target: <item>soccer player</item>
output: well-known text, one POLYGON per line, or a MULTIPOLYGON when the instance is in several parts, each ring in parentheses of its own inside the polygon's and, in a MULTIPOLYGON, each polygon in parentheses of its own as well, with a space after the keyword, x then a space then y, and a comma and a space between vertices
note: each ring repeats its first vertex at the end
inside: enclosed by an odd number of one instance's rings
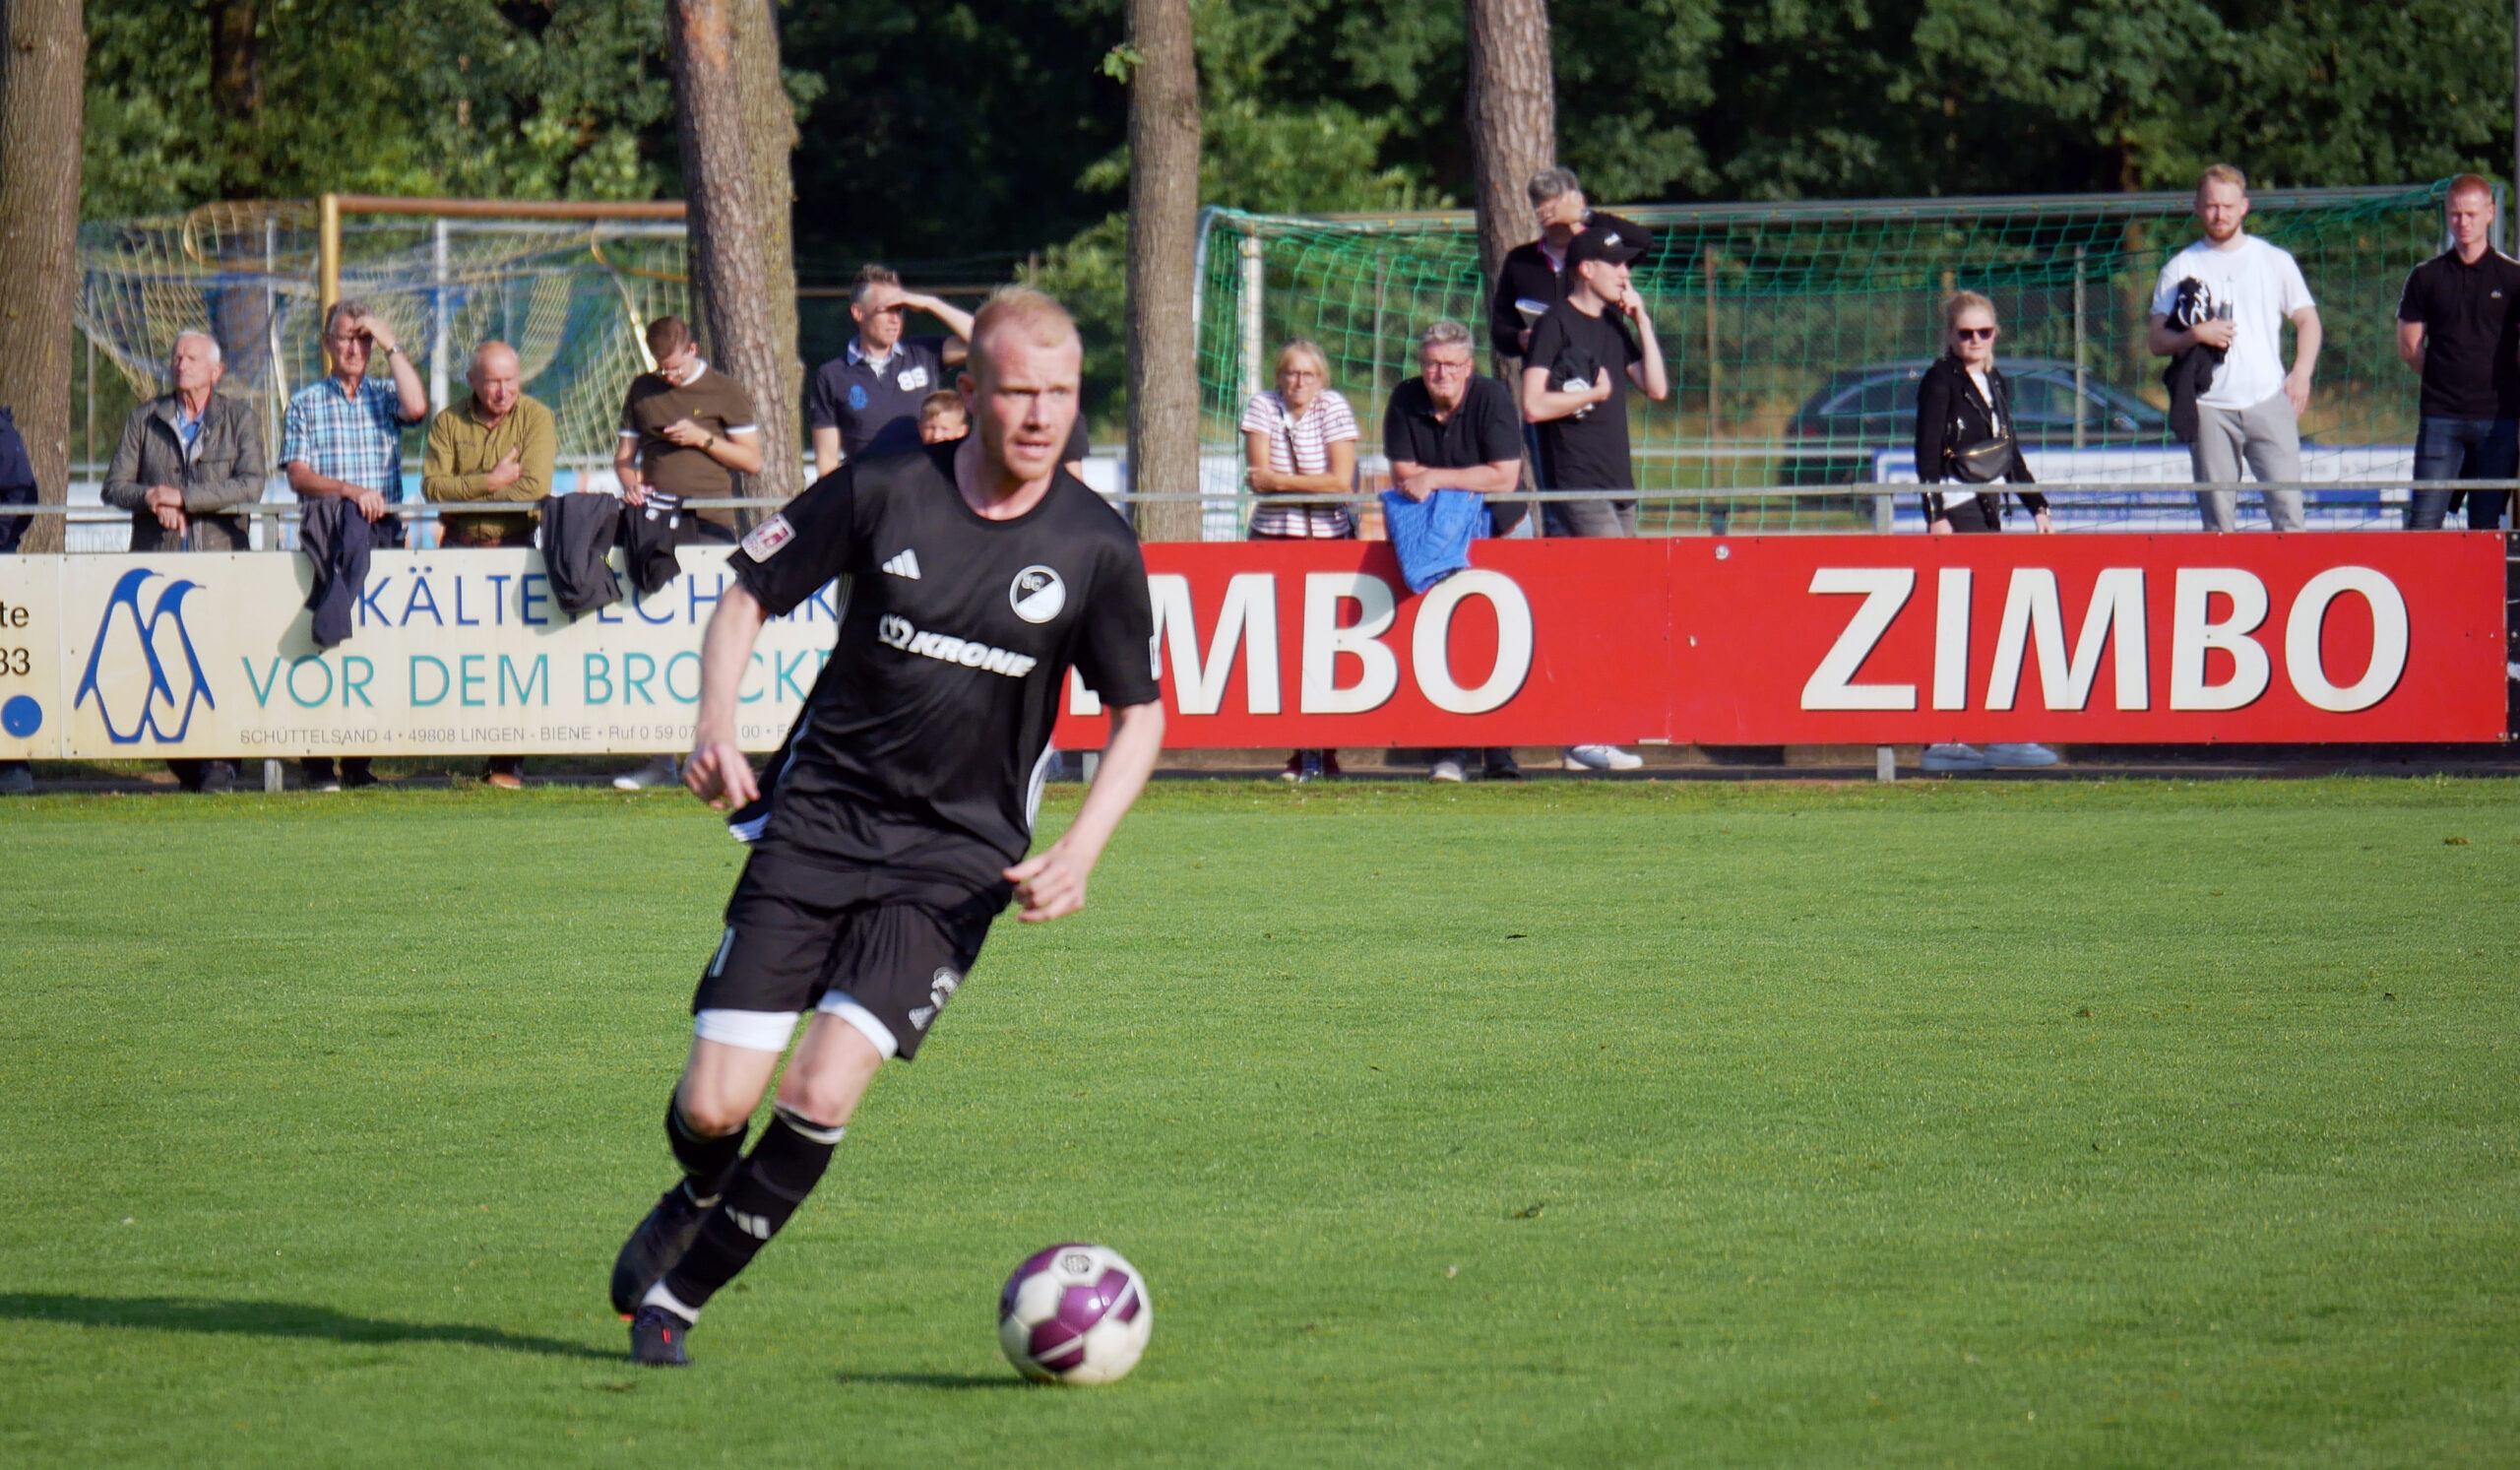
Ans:
POLYGON ((686 785, 721 809, 763 796, 735 739, 738 690, 760 628, 838 577, 851 579, 837 644, 769 778, 768 806, 694 1000, 696 1040, 665 1118, 668 1143, 683 1173, 621 1248, 610 1287, 640 1364, 683 1365, 685 1335, 704 1306, 781 1229, 820 1179, 859 1099, 886 1058, 910 1059, 970 972, 993 919, 1013 898, 1025 923, 1054 921, 1083 907, 1090 871, 1154 766, 1163 738, 1150 600, 1140 549, 1125 523, 1059 464, 1077 411, 1082 350, 1070 315, 1046 294, 1010 287, 993 295, 974 322, 972 359, 958 381, 975 428, 962 440, 849 463, 750 533, 727 562, 732 581, 705 633, 701 696, 686 785), (1051 730, 1071 665, 1113 714, 1098 778, 1061 838, 1027 858, 1051 730), (772 1118, 747 1155, 744 1134, 802 1012, 814 1013, 779 1086, 772 1118))

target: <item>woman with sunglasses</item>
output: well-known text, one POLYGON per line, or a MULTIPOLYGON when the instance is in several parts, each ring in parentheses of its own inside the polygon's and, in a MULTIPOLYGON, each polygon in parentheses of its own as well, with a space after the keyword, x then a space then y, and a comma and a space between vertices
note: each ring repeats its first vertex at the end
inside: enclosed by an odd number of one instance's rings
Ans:
MULTIPOLYGON (((1997 325, 1992 301, 1978 292, 1960 290, 1944 301, 1946 353, 1928 368, 1920 386, 1915 458, 1920 479, 1929 486, 1949 481, 2033 483, 2033 478, 2021 454, 2013 428, 2009 386, 1993 362, 1997 325)), ((1999 532, 2003 513, 2000 494, 1986 489, 1949 498, 1929 488, 1923 496, 1925 518, 1933 535, 1999 532)), ((2016 493, 2041 534, 2052 532, 2045 497, 2030 489, 2016 493)))
MULTIPOLYGON (((2020 486, 2034 482, 2015 435, 2009 387, 1994 363, 1996 318, 1992 301, 1975 291, 1958 291, 1943 302, 1946 351, 1926 371, 1920 386, 1915 457, 1921 481, 1929 486, 1955 481, 1971 486, 2007 481, 2020 486)), ((2045 767, 2057 763, 2055 752, 2035 743, 1989 743, 1983 750, 1958 741, 1928 745, 1922 761, 1927 772, 2045 767)), ((1986 489, 1949 496, 1929 487, 1922 495, 1925 520, 1933 535, 2000 532, 2004 510, 1999 492, 1986 489)), ((2024 488, 2015 492, 2041 535, 2054 531, 2043 494, 2024 488)))

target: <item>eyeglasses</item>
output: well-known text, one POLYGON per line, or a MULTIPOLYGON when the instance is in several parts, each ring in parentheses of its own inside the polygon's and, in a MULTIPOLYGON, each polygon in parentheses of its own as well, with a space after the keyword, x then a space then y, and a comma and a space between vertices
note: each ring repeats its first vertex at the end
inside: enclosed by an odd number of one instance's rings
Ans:
POLYGON ((1451 361, 1424 357, 1421 361, 1421 368, 1427 375, 1464 373, 1469 372, 1473 365, 1469 360, 1451 361))
POLYGON ((1983 328, 1953 328, 1953 335, 1960 340, 1966 341, 1992 340, 1996 335, 1996 328, 1990 326, 1983 328))

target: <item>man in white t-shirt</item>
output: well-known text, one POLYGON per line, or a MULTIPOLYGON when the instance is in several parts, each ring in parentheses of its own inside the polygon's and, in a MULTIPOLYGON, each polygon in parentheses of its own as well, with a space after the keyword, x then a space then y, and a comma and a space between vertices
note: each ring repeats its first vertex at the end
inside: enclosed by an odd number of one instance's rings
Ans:
MULTIPOLYGON (((2225 356, 2196 400, 2198 426, 2191 448, 2193 478, 2200 485, 2236 486, 2243 464, 2259 482, 2300 481, 2299 419, 2308 402, 2323 334, 2313 298, 2292 254, 2244 231, 2249 206, 2243 173, 2220 162, 2203 171, 2194 210, 2206 237, 2174 255, 2162 269, 2151 309, 2148 347, 2154 354, 2174 357, 2196 347, 2222 351, 2225 356), (2194 325, 2172 324, 2183 282, 2197 282, 2194 325), (2296 330, 2296 361, 2288 373, 2282 362, 2282 326, 2289 318, 2296 330)), ((2196 492, 2205 530, 2236 530, 2237 489, 2213 487, 2196 492)), ((2303 527, 2301 492, 2269 488, 2263 493, 2273 530, 2298 531, 2303 527)))

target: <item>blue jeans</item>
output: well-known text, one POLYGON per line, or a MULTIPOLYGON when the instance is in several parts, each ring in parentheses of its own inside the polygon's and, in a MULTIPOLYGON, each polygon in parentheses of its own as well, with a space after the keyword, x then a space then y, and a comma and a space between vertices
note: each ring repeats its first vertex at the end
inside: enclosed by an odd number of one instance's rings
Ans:
MULTIPOLYGON (((2520 418, 2450 418, 2426 415, 2420 421, 2415 463, 2416 480, 2511 479, 2520 466, 2520 418)), ((2414 490, 2406 519, 2407 530, 2442 529, 2457 490, 2414 490)), ((2468 523, 2470 530, 2497 529, 2508 497, 2507 490, 2467 491, 2468 523)))

